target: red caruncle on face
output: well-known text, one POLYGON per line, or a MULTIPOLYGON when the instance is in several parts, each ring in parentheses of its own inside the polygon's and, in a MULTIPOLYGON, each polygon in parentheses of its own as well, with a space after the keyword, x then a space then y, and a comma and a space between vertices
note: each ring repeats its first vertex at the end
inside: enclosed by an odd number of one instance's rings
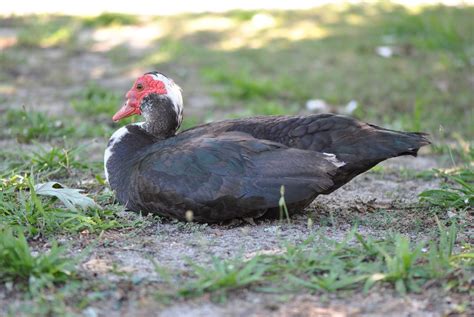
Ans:
POLYGON ((124 106, 113 116, 113 120, 116 121, 134 114, 141 114, 140 105, 144 97, 152 93, 161 94, 166 94, 167 92, 165 84, 162 81, 154 79, 152 75, 148 74, 138 78, 132 87, 127 93, 126 96, 127 100, 124 106))
POLYGON ((142 98, 147 95, 151 93, 162 94, 166 94, 167 92, 165 85, 162 81, 154 79, 152 75, 145 75, 138 78, 131 89, 127 92, 126 97, 131 101, 136 101, 139 105, 142 98))

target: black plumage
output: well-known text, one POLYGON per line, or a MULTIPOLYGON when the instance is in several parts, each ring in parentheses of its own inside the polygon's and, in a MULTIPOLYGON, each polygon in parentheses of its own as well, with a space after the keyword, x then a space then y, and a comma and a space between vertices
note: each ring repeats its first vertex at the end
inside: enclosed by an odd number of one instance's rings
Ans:
MULTIPOLYGON (((185 220, 187 211, 192 211, 194 221, 214 222, 241 217, 259 217, 279 214, 278 207, 281 186, 285 186, 285 199, 291 213, 304 208, 320 194, 328 194, 385 159, 402 155, 415 155, 421 146, 429 144, 425 134, 401 132, 385 129, 344 116, 329 114, 302 116, 269 116, 230 120, 201 125, 178 134, 170 133, 170 127, 177 129, 176 114, 171 109, 180 110, 170 93, 170 98, 146 98, 146 123, 139 125, 129 125, 110 142, 105 164, 110 185, 117 195, 117 199, 130 210, 155 213, 185 220), (155 100, 154 109, 148 100, 155 100)), ((175 87, 165 82, 168 91, 175 87)))

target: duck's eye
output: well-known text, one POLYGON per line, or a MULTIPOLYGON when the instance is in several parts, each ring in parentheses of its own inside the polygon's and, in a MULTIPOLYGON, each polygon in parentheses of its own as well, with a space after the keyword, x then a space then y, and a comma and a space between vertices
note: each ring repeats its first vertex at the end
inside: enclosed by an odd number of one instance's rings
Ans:
POLYGON ((136 89, 140 91, 143 90, 143 85, 141 84, 137 84, 136 87, 136 89))

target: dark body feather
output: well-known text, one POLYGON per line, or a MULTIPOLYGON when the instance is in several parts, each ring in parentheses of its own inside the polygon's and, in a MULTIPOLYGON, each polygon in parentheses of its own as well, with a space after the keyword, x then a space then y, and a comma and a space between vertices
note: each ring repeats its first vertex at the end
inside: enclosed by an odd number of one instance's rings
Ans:
POLYGON ((388 158, 403 155, 416 155, 419 148, 430 143, 424 134, 393 131, 368 124, 341 115, 324 114, 307 116, 270 116, 222 121, 199 126, 165 139, 156 138, 137 125, 127 125, 128 133, 112 147, 113 154, 105 165, 109 173, 109 183, 116 192, 119 201, 133 211, 152 212, 185 220, 186 211, 191 210, 196 221, 213 222, 240 217, 277 216, 281 185, 285 186, 285 199, 291 213, 303 209, 319 194, 328 194, 380 162, 388 158))

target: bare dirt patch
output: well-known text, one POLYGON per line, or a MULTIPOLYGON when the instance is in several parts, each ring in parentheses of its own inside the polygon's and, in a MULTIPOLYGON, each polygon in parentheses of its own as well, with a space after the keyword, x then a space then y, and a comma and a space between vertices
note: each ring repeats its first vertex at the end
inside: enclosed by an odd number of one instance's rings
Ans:
MULTIPOLYGON (((152 220, 144 230, 112 231, 104 233, 83 265, 87 271, 116 280, 118 275, 111 273, 113 265, 117 271, 127 272, 132 280, 141 281, 146 289, 147 283, 158 282, 162 279, 155 269, 153 262, 167 268, 185 271, 192 264, 209 264, 213 256, 223 258, 252 257, 259 253, 282 253, 283 242, 297 243, 322 230, 329 239, 342 240, 352 228, 357 219, 371 218, 385 208, 387 213, 398 210, 417 202, 418 193, 428 188, 436 187, 438 182, 415 179, 405 180, 396 174, 399 168, 421 169, 436 166, 436 161, 429 157, 422 157, 417 159, 409 158, 396 159, 384 165, 390 170, 384 175, 371 173, 360 176, 331 195, 319 197, 305 213, 292 217, 290 225, 280 221, 261 221, 256 225, 242 223, 238 225, 195 225, 166 221, 159 222, 152 220), (313 218, 313 225, 308 226, 308 218, 313 218)), ((118 304, 117 300, 111 299, 104 303, 92 306, 88 309, 107 316, 119 315, 144 316, 157 313, 161 316, 379 316, 445 316, 466 299, 453 297, 439 289, 429 290, 425 293, 406 296, 398 295, 393 289, 377 288, 366 294, 360 293, 280 295, 272 295, 246 290, 235 293, 223 303, 217 303, 206 297, 163 305, 157 297, 138 299, 133 295, 120 303, 120 309, 114 309, 118 304)), ((392 228, 399 226, 399 218, 395 217, 392 223, 382 223, 379 219, 377 227, 367 223, 358 225, 358 232, 365 236, 384 238, 392 228)), ((418 232, 407 230, 407 234, 417 240, 429 240, 429 232, 422 230, 418 232)), ((82 249, 82 245, 72 249, 73 254, 82 249)), ((410 211, 406 209, 406 217, 411 218, 410 211)), ((136 215, 124 213, 125 218, 136 215)))

